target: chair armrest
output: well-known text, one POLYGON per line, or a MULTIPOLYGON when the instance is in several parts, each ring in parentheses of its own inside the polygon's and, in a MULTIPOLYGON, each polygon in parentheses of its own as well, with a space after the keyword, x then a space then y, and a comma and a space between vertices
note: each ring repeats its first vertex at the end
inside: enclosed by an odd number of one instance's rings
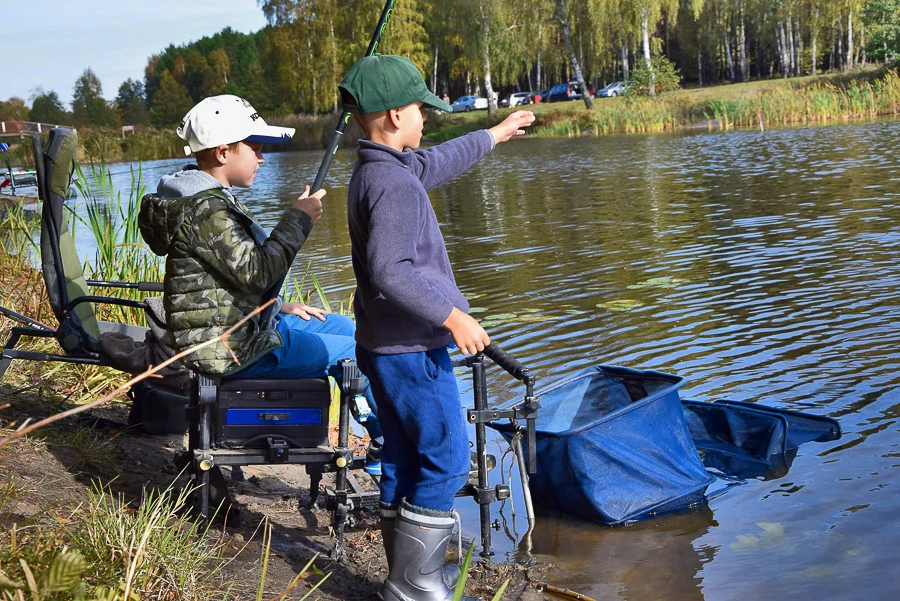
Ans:
POLYGON ((89 296, 83 296, 71 300, 65 309, 65 313, 70 313, 77 305, 84 303, 109 304, 142 309, 147 310, 148 306, 145 302, 126 299, 122 299, 111 297, 89 296))
POLYGON ((163 284, 159 282, 114 282, 98 280, 86 280, 87 286, 98 287, 136 289, 140 291, 153 292, 163 292, 163 284))

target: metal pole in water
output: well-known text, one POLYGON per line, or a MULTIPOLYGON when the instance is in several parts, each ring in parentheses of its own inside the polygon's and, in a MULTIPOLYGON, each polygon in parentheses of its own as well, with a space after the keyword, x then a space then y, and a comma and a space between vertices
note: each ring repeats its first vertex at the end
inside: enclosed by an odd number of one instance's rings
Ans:
POLYGON ((514 451, 517 458, 519 471, 521 479, 523 491, 523 496, 526 508, 526 515, 530 525, 534 523, 535 517, 530 490, 528 484, 528 477, 520 435, 514 438, 514 451))
POLYGON ((526 532, 523 536, 523 541, 526 553, 531 556, 532 545, 531 536, 535 522, 535 516, 528 481, 528 477, 521 440, 521 434, 517 433, 513 439, 513 449, 517 459, 518 470, 520 475, 526 512, 526 516, 528 521, 528 528, 526 532))

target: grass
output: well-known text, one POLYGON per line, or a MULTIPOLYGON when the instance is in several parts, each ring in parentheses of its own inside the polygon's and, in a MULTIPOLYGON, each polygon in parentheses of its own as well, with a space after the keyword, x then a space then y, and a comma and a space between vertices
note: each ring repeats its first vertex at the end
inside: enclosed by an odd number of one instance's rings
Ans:
MULTIPOLYGON (((780 79, 680 90, 656 97, 626 97, 594 100, 594 111, 586 110, 581 101, 562 103, 529 105, 537 117, 529 135, 540 137, 572 137, 584 134, 642 133, 671 131, 691 126, 731 128, 736 126, 751 127, 816 123, 894 115, 900 112, 900 79, 896 71, 871 68, 850 73, 789 79, 780 79)), ((485 111, 428 117, 426 139, 441 142, 478 129, 491 127, 516 109, 501 109, 495 117, 489 117, 485 111)))
MULTIPOLYGON (((175 490, 172 485, 160 492, 147 492, 136 506, 102 485, 94 484, 86 501, 70 512, 46 507, 25 521, 16 512, 16 502, 30 499, 39 489, 29 489, 15 477, 0 483, 0 595, 0 601, 15 601, 53 599, 59 601, 119 601, 147 599, 206 601, 230 598, 234 584, 224 576, 224 570, 246 547, 229 557, 224 536, 205 531, 191 520, 188 508, 189 489, 175 490)), ((271 546, 271 528, 265 522, 259 574, 259 599, 267 581, 267 567, 271 546)), ((283 599, 296 588, 300 581, 321 573, 313 567, 314 556, 276 599, 283 599)), ((327 578, 325 574, 302 598, 309 597, 327 578)))
POLYGON ((29 499, 37 490, 27 490, 22 483, 13 478, 0 485, 0 520, 5 526, 0 532, 0 599, 138 599, 147 598, 172 599, 178 598, 203 600, 227 598, 228 587, 216 581, 221 555, 221 543, 197 545, 201 533, 185 516, 186 493, 175 494, 171 488, 159 493, 149 493, 136 509, 97 484, 91 489, 87 502, 67 513, 46 507, 23 523, 9 525, 16 518, 14 501, 29 499))

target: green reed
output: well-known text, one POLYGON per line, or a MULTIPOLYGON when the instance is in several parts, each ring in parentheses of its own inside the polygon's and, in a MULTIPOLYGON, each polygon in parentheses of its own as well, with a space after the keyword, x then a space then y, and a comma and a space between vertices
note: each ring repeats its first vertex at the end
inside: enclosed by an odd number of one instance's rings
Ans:
POLYGON ((896 71, 889 70, 878 80, 852 80, 846 84, 839 85, 829 82, 817 82, 807 86, 786 88, 779 87, 759 92, 745 98, 722 100, 711 100, 699 109, 707 119, 715 119, 721 127, 744 126, 755 126, 761 123, 776 125, 804 124, 875 117, 882 115, 896 115, 900 110, 900 79, 896 71))
MULTIPOLYGON (((83 218, 67 205, 73 218, 85 226, 92 236, 97 248, 93 262, 85 261, 85 275, 87 279, 124 282, 161 282, 163 275, 163 260, 150 252, 143 242, 138 223, 140 202, 146 192, 141 165, 130 168, 130 184, 125 195, 114 187, 111 174, 104 162, 97 165, 91 163, 87 174, 80 166, 76 166, 76 185, 85 204, 87 219, 83 218)), ((129 323, 145 325, 144 311, 127 307, 116 307, 110 310, 118 312, 119 316, 129 323)), ((141 291, 125 289, 105 289, 103 294, 117 297, 141 300, 146 293, 141 291)))

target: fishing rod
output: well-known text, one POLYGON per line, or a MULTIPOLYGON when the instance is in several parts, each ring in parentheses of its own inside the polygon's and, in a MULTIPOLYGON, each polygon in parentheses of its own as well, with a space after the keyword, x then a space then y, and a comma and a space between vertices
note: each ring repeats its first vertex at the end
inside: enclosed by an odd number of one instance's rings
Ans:
MULTIPOLYGON (((347 124, 350 118, 350 112, 343 111, 333 133, 311 188, 311 194, 321 189, 343 136, 347 124)), ((386 27, 392 14, 396 0, 387 0, 381 14, 364 57, 370 56, 376 52, 386 27)))

